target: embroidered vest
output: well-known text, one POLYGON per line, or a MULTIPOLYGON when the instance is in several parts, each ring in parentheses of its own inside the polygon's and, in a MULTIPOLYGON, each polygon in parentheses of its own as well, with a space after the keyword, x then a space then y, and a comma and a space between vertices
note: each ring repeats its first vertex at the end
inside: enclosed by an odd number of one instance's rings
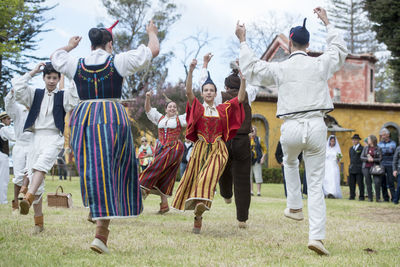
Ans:
POLYGON ((85 65, 84 58, 80 58, 78 64, 76 72, 74 78, 77 88, 79 96, 81 100, 94 99, 121 98, 122 90, 123 77, 116 71, 114 64, 114 60, 113 56, 109 56, 105 63, 98 65, 85 65))
MULTIPOLYGON (((4 141, 1 137, 0 139, 0 151, 5 154, 9 155, 9 145, 8 140, 4 141)), ((3 127, 5 126, 2 124, 0 124, 0 130, 3 127)))
MULTIPOLYGON (((54 94, 53 115, 54 121, 57 128, 62 134, 64 131, 64 127, 65 123, 64 121, 66 113, 63 105, 64 91, 61 90, 54 94)), ((24 131, 28 130, 32 128, 40 112, 41 104, 43 100, 45 92, 45 89, 36 89, 32 105, 29 111, 24 127, 24 131)))
MULTIPOLYGON (((177 127, 173 129, 171 128, 158 128, 158 130, 159 140, 162 145, 164 145, 168 143, 173 142, 178 140, 181 132, 181 125, 178 116, 176 117, 177 127)), ((166 116, 162 116, 159 121, 158 123, 160 123, 160 121, 166 116)))
POLYGON ((206 142, 209 143, 214 143, 215 141, 218 137, 222 137, 223 133, 222 132, 222 122, 220 118, 218 117, 214 117, 202 116, 198 121, 196 124, 198 137, 199 136, 203 137, 206 142))

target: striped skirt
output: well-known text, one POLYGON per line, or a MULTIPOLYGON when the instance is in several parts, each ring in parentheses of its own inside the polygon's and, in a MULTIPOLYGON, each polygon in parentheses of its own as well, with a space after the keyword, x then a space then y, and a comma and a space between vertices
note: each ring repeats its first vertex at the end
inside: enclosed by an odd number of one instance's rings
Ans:
POLYGON ((179 210, 194 210, 197 200, 201 200, 205 201, 207 207, 210 208, 213 200, 216 186, 223 172, 228 159, 228 152, 225 143, 221 140, 216 141, 214 144, 210 144, 204 141, 198 140, 195 144, 185 172, 180 182, 172 204, 172 207, 179 210))
POLYGON ((89 206, 94 219, 99 218, 104 219, 135 216, 139 215, 143 209, 141 193, 139 186, 134 144, 129 121, 125 109, 121 104, 105 100, 98 102, 82 102, 72 111, 70 124, 71 126, 71 143, 80 177, 81 191, 83 203, 86 207, 89 206))
POLYGON ((149 192, 157 195, 162 194, 168 197, 172 195, 173 190, 176 178, 176 175, 180 165, 184 151, 184 147, 182 142, 179 139, 178 141, 172 142, 160 147, 154 159, 150 164, 140 175, 139 179, 141 187, 151 191, 149 192))

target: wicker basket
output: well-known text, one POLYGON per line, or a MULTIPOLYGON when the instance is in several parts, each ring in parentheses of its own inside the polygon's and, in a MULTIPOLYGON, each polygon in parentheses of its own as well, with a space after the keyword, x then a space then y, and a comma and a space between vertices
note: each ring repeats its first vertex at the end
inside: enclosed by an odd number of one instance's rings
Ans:
POLYGON ((72 194, 68 193, 64 193, 63 190, 62 186, 58 186, 58 187, 55 193, 48 193, 47 196, 48 203, 48 207, 56 207, 71 208, 72 206, 72 194), (61 189, 61 193, 58 192, 59 189, 61 189))

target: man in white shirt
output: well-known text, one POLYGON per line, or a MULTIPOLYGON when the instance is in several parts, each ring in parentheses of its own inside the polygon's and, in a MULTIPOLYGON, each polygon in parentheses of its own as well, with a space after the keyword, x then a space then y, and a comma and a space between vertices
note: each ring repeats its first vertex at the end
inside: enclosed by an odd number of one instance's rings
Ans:
POLYGON ((15 137, 13 128, 14 127, 10 126, 11 122, 11 117, 5 112, 0 113, 0 204, 6 204, 8 203, 7 199, 7 195, 9 178, 9 146, 8 141, 15 141, 15 137))
POLYGON ((322 255, 329 255, 322 242, 325 237, 326 210, 322 186, 325 169, 325 144, 327 129, 323 119, 325 113, 333 110, 333 104, 330 95, 327 81, 343 66, 347 55, 346 44, 341 36, 329 22, 326 12, 323 8, 318 7, 313 10, 327 27, 327 49, 320 57, 309 57, 306 51, 309 45, 309 33, 305 26, 305 20, 302 26, 295 27, 290 30, 289 43, 289 52, 291 52, 289 59, 282 62, 268 62, 258 59, 246 43, 246 30, 244 26, 237 24, 236 34, 240 42, 240 67, 247 80, 252 84, 259 86, 269 86, 276 85, 278 90, 277 117, 282 118, 284 122, 281 127, 281 141, 284 158, 283 158, 287 188, 287 207, 283 213, 287 217, 296 220, 303 220, 301 187, 298 168, 298 155, 304 150, 305 167, 307 172, 308 192, 309 238, 308 248, 322 255))
POLYGON ((28 179, 26 175, 27 171, 27 159, 30 147, 32 143, 32 132, 27 131, 23 132, 24 123, 25 123, 29 110, 27 107, 18 103, 15 98, 15 93, 12 88, 5 98, 5 108, 8 115, 12 118, 14 125, 14 129, 16 142, 13 148, 12 154, 13 162, 13 168, 14 176, 13 180, 14 186, 14 199, 12 202, 12 208, 13 212, 18 212, 19 208, 18 197, 19 193, 26 194, 27 191, 28 179))

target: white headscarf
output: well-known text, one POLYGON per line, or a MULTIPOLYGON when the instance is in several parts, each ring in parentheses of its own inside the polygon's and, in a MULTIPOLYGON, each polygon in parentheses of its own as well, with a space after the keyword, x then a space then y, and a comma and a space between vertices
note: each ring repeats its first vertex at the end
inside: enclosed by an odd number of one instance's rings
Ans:
POLYGON ((336 153, 340 153, 341 155, 341 150, 337 139, 335 135, 330 135, 327 141, 326 147, 327 151, 328 149, 332 149, 336 151, 336 153), (330 146, 330 139, 333 137, 335 140, 335 146, 333 147, 330 146))

